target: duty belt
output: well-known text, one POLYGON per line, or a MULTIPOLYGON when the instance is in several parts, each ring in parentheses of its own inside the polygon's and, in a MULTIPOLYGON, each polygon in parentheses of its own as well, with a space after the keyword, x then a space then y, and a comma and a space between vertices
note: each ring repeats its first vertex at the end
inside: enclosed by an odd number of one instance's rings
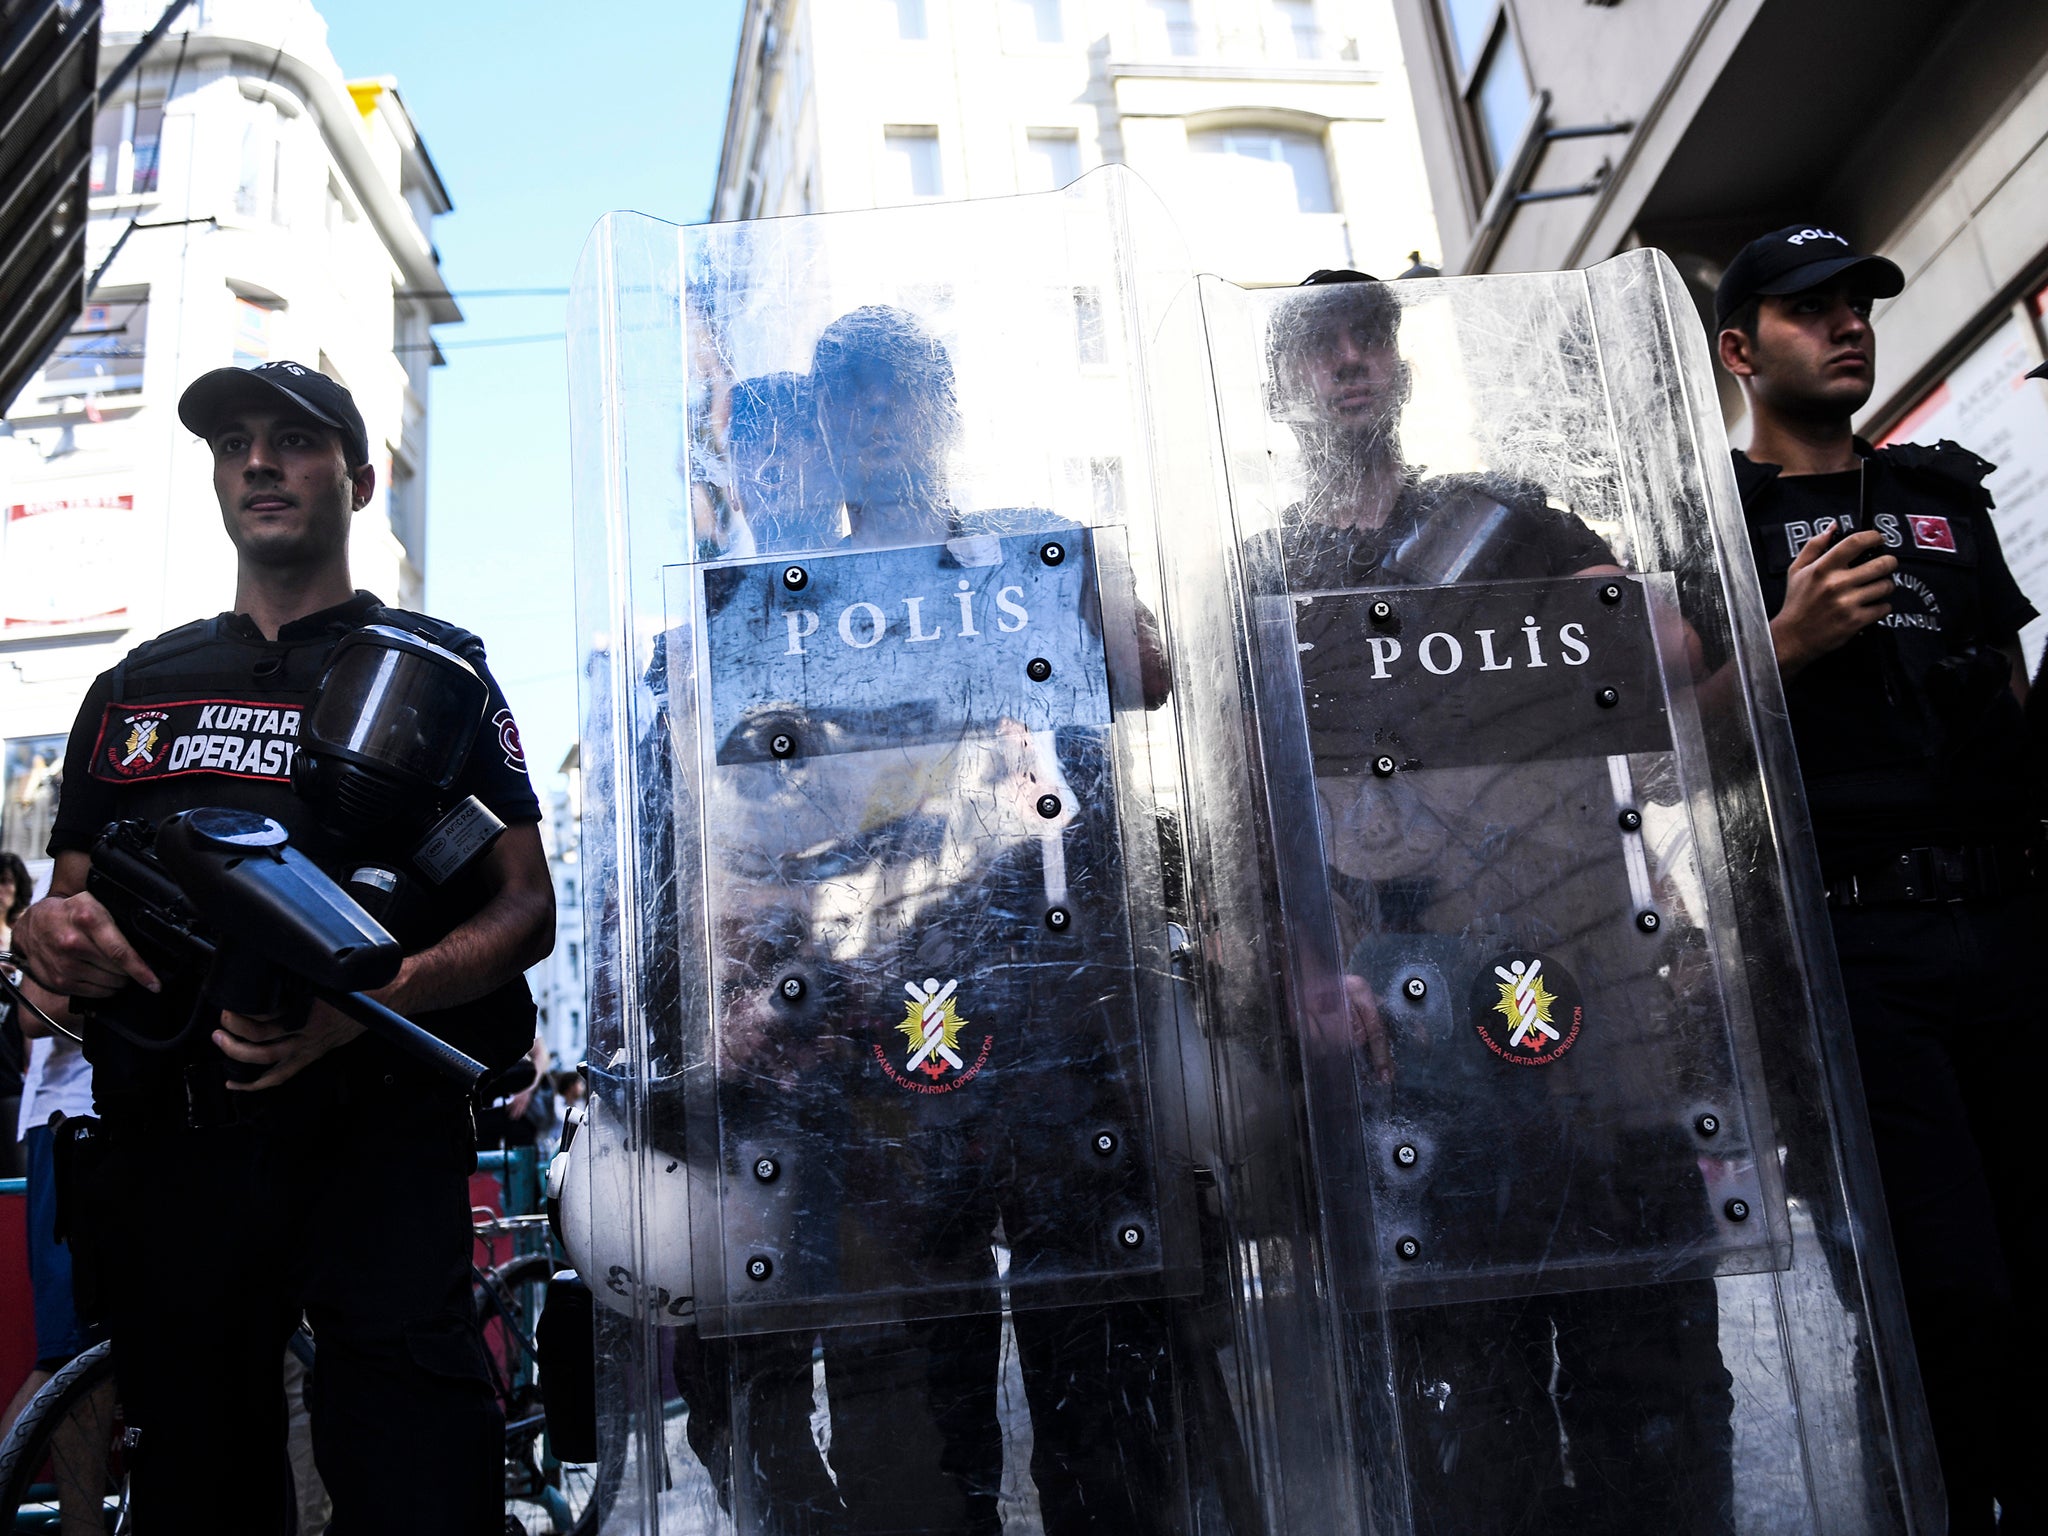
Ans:
POLYGON ((1831 907, 1849 909, 1898 904, 1918 904, 1997 900, 2019 894, 2035 886, 2037 862, 2034 850, 2016 845, 1981 846, 1944 845, 1902 849, 1870 867, 1828 879, 1825 890, 1831 907))

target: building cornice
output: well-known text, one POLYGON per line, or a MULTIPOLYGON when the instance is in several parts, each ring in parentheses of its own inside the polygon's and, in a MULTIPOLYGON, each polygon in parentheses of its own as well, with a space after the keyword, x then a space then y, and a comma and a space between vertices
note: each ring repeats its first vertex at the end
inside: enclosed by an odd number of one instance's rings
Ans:
POLYGON ((1303 84, 1372 84, 1382 79, 1383 71, 1352 66, 1278 65, 1268 62, 1255 64, 1130 62, 1109 61, 1105 69, 1111 81, 1122 78, 1196 81, 1265 82, 1284 85, 1303 84))
POLYGON ((446 289, 435 249, 399 191, 386 183, 365 140, 359 112, 343 81, 304 59, 271 43, 215 31, 192 34, 185 56, 187 69, 218 61, 231 75, 248 65, 304 102, 331 154, 347 178, 409 290, 445 296, 424 300, 432 324, 458 323, 464 316, 446 289))

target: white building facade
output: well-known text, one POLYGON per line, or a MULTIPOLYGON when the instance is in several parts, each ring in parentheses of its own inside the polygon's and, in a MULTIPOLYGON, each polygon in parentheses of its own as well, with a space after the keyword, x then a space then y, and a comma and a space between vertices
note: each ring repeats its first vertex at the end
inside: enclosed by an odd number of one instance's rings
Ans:
POLYGON ((1438 239, 1390 0, 748 0, 711 217, 726 220, 1050 191, 1103 163, 1126 163, 1165 198, 1198 266, 1246 284, 1294 283, 1315 267, 1357 267, 1388 277, 1436 256, 1438 239))
POLYGON ((552 1071, 568 1071, 583 1060, 587 1041, 580 850, 581 775, 580 748, 572 747, 560 766, 555 786, 543 795, 544 815, 541 831, 556 900, 556 929, 553 953, 527 973, 538 1011, 539 1031, 549 1051, 552 1071))
MULTIPOLYGON (((106 264, 80 321, 0 419, 0 847, 40 860, 67 730, 89 681, 142 639, 229 606, 235 567, 212 490, 208 449, 177 421, 176 400, 189 381, 214 368, 288 357, 318 367, 350 387, 367 424, 378 490, 356 519, 351 550, 357 582, 396 604, 417 606, 424 582, 428 371, 439 359, 428 327, 462 318, 444 289, 430 227, 451 201, 390 79, 347 81, 326 45, 326 24, 308 0, 200 0, 100 110, 92 166, 87 271, 106 264)), ((162 13, 161 0, 108 0, 100 56, 104 78, 162 13)))

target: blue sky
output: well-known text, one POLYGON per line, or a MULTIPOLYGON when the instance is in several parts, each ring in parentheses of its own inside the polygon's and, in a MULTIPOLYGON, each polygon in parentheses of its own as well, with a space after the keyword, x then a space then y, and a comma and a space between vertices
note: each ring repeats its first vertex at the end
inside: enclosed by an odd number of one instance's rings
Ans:
MULTIPOLYGON (((335 56, 349 76, 394 75, 456 205, 434 231, 451 289, 566 287, 590 226, 606 211, 629 208, 684 224, 704 219, 715 170, 743 0, 640 0, 599 8, 546 6, 529 0, 427 4, 414 0, 319 0, 335 56)), ((537 787, 545 793, 577 730, 565 360, 560 341, 477 347, 479 340, 561 332, 564 299, 463 297, 468 323, 438 330, 449 364, 434 373, 430 420, 427 603, 433 613, 481 633, 522 728, 537 787)))

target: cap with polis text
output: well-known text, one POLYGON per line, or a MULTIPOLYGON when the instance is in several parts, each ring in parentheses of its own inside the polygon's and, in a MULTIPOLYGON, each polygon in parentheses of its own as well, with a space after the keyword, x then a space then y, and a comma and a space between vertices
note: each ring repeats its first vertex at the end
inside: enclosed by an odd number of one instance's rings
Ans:
POLYGON ((281 404, 299 409, 313 420, 335 429, 341 436, 351 470, 369 462, 367 428, 348 388, 316 370, 292 361, 273 361, 251 368, 226 367, 213 370, 191 383, 180 398, 178 412, 181 422, 199 437, 210 437, 238 407, 254 404, 275 408, 281 404))
POLYGON ((1810 225, 1791 225, 1750 241, 1729 264, 1715 293, 1716 328, 1725 327, 1732 315, 1752 298, 1800 293, 1850 273, 1870 298, 1896 297, 1904 287, 1904 273, 1889 259, 1855 252, 1847 240, 1830 230, 1810 225))

